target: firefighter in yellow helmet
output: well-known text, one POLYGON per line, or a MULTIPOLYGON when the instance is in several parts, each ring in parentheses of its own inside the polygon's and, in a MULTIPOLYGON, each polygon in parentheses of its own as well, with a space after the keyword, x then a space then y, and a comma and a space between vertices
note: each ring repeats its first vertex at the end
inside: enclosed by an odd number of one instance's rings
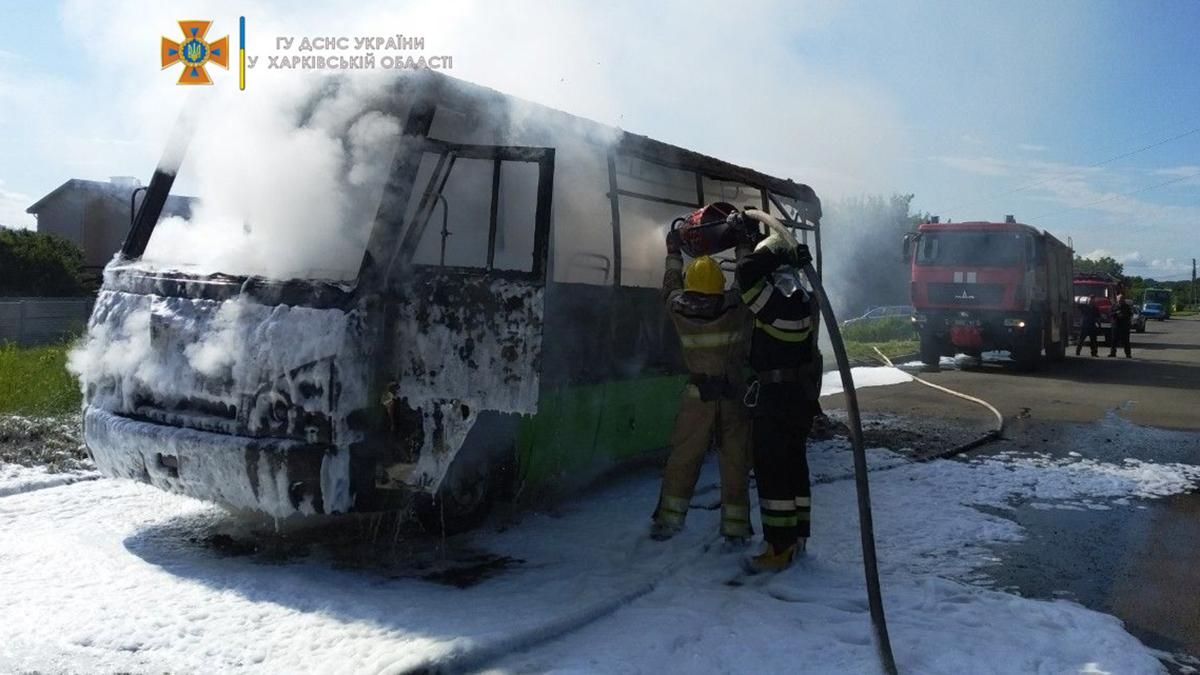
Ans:
POLYGON ((683 273, 680 234, 674 229, 667 237, 667 258, 662 291, 668 313, 678 332, 684 361, 689 373, 671 440, 671 452, 664 473, 662 488, 651 531, 652 539, 669 539, 682 528, 705 455, 714 440, 717 445, 721 486, 721 533, 729 542, 742 543, 751 536, 748 491, 750 419, 742 400, 744 390, 743 368, 746 361, 752 327, 749 313, 734 290, 726 291, 725 277, 717 261, 707 256, 695 258, 683 273))

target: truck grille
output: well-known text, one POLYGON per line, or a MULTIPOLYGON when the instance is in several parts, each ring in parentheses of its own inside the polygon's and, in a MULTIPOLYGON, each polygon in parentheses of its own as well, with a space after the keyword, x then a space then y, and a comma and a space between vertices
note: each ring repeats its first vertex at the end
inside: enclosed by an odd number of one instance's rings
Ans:
POLYGON ((1004 294, 1004 286, 1000 284, 930 283, 928 287, 928 293, 929 303, 937 305, 968 306, 983 306, 998 305, 1003 302, 1004 294))

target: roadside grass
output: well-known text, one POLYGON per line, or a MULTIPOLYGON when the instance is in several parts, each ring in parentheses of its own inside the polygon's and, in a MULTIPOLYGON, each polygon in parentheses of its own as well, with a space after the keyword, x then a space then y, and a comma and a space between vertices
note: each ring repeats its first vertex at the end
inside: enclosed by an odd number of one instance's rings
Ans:
POLYGON ((917 340, 889 340, 891 341, 871 342, 845 341, 846 349, 849 360, 857 364, 867 363, 881 365, 879 358, 873 348, 876 347, 889 358, 893 359, 913 354, 918 352, 919 346, 917 340))
POLYGON ((71 344, 69 340, 57 344, 33 347, 20 347, 12 343, 0 343, 0 414, 31 416, 48 416, 59 415, 78 411, 81 397, 77 382, 66 370, 66 356, 71 344))
POLYGON ((881 319, 858 321, 845 325, 841 328, 843 339, 849 342, 882 342, 915 340, 916 336, 911 319, 907 316, 899 316, 881 319))
POLYGON ((890 358, 906 356, 917 352, 919 347, 910 317, 901 316, 874 320, 853 322, 842 327, 842 333, 846 346, 848 357, 852 362, 859 364, 867 363, 878 364, 880 359, 873 349, 876 347, 890 358))

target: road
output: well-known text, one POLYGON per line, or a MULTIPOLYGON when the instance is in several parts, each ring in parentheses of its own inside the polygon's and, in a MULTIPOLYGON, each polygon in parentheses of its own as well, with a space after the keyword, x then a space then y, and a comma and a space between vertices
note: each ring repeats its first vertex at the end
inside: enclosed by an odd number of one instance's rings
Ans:
MULTIPOLYGON (((1145 333, 1133 335, 1133 358, 1109 358, 1103 345, 1098 358, 1070 353, 1065 363, 1048 364, 1036 373, 1021 373, 1004 364, 988 363, 971 370, 949 369, 919 374, 932 382, 987 400, 1007 418, 1003 440, 971 453, 976 458, 1015 452, 1077 457, 1128 466, 1138 462, 1200 464, 1200 320, 1179 318, 1164 322, 1150 322, 1145 333)), ((996 586, 1041 599, 1066 598, 1121 618, 1131 633, 1153 648, 1200 658, 1200 595, 1180 589, 1200 589, 1200 495, 1193 493, 1071 511, 1020 504, 1004 515, 1025 528, 1024 542, 997 547, 998 562, 987 571, 996 586)), ((858 398, 865 414, 891 413, 922 421, 939 420, 952 429, 985 430, 993 419, 985 409, 913 382, 886 388, 862 390, 858 398)), ((826 409, 841 408, 842 400, 829 398, 826 409)))
MULTIPOLYGON (((1146 333, 1133 335, 1133 358, 1107 358, 1107 348, 1102 346, 1099 358, 1089 357, 1086 348, 1079 358, 1071 351, 1066 362, 1048 364, 1035 373, 1021 373, 1006 364, 987 363, 972 370, 952 369, 920 374, 930 381, 989 401, 1003 413, 1014 436, 1031 421, 1093 422, 1114 411, 1135 424, 1182 430, 1200 430, 1200 320, 1191 318, 1149 323, 1146 333)), ((897 414, 939 417, 966 423, 977 417, 979 424, 986 425, 991 415, 972 404, 955 402, 944 395, 914 382, 884 389, 865 390, 858 395, 864 411, 892 412, 897 414)), ((841 407, 839 399, 830 399, 829 408, 841 407)))

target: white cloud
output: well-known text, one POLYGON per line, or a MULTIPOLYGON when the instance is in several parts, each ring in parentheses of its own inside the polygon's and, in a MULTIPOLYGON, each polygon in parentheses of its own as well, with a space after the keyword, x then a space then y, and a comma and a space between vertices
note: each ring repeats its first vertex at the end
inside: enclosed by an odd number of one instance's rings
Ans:
MULTIPOLYGON (((840 9, 837 1, 816 0, 808 2, 760 1, 738 10, 739 15, 775 18, 755 25, 753 49, 720 49, 710 57, 681 58, 681 40, 713 33, 712 15, 729 13, 729 5, 714 0, 705 7, 679 0, 654 6, 660 21, 646 21, 645 8, 635 4, 495 3, 478 0, 455 3, 416 2, 404 5, 376 0, 356 4, 354 12, 317 5, 283 5, 220 0, 205 7, 217 34, 236 33, 236 16, 248 16, 248 54, 274 54, 274 36, 383 35, 398 33, 425 37, 427 53, 453 55, 454 67, 450 74, 559 109, 812 185, 824 197, 905 189, 899 159, 908 154, 909 134, 896 104, 884 87, 809 64, 794 47, 808 32, 823 28, 840 9)), ((96 3, 73 0, 63 10, 64 26, 85 48, 98 77, 90 92, 55 92, 56 100, 90 100, 98 136, 138 141, 138 156, 161 144, 181 95, 172 79, 157 72, 157 39, 195 8, 137 1, 96 3)), ((266 78, 298 77, 293 71, 267 72, 261 68, 250 72, 249 88, 266 78)), ((90 158, 111 155, 106 149, 90 143, 79 155, 90 158)), ((55 123, 71 118, 51 111, 55 123)), ((216 76, 228 79, 234 74, 217 71, 216 76)))
POLYGON ((1046 146, 1042 145, 1026 143, 1021 143, 1017 145, 1017 148, 1023 151, 1030 152, 1043 152, 1048 149, 1046 146))
POLYGON ((1125 274, 1136 276, 1151 277, 1163 280, 1172 280, 1186 277, 1190 275, 1191 267, 1191 260, 1172 257, 1158 258, 1148 258, 1139 251, 1134 251, 1126 253, 1119 253, 1106 249, 1100 248, 1080 255, 1083 259, 1098 260, 1104 257, 1112 258, 1123 265, 1125 274))
POLYGON ((984 156, 973 157, 957 156, 939 156, 931 158, 953 168, 975 174, 989 176, 1009 176, 1012 172, 1012 167, 1010 163, 1000 159, 984 156))
POLYGON ((32 215, 25 213, 25 209, 35 201, 26 194, 5 189, 4 181, 0 179, 0 226, 15 228, 33 228, 36 224, 36 220, 32 215))
POLYGON ((1156 175, 1180 177, 1181 176, 1190 176, 1200 174, 1200 166, 1192 165, 1185 165, 1174 167, 1162 168, 1154 170, 1150 173, 1156 175))

